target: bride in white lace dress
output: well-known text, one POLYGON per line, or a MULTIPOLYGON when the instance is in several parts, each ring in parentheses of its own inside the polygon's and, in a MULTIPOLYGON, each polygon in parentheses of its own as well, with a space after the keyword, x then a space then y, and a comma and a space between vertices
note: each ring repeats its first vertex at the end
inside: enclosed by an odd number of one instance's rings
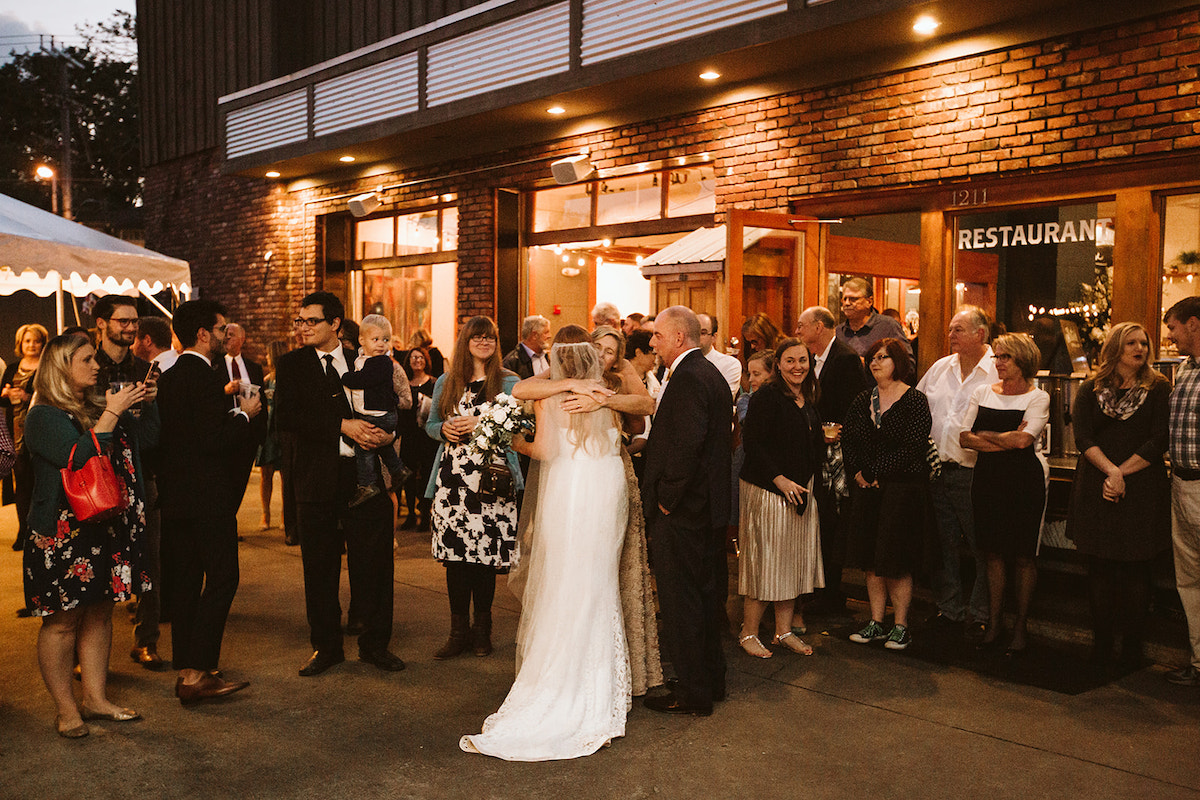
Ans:
MULTIPOLYGON (((537 431, 529 454, 540 462, 533 536, 522 544, 521 570, 526 574, 517 639, 517 675, 502 707, 485 721, 481 734, 461 737, 461 749, 514 761, 538 761, 574 758, 591 754, 614 738, 623 736, 631 699, 631 679, 619 591, 618 573, 627 519, 627 494, 617 418, 609 409, 571 415, 561 409, 562 395, 536 402, 537 431)), ((597 351, 589 344, 556 344, 551 351, 551 378, 598 379, 601 370, 597 351)))

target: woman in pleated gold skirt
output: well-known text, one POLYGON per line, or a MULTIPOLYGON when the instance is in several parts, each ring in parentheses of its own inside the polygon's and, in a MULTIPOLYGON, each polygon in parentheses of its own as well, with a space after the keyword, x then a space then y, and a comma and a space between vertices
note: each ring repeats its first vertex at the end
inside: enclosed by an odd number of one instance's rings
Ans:
POLYGON ((809 352, 798 339, 787 339, 778 346, 772 376, 750 399, 743 430, 745 460, 740 477, 740 531, 739 592, 745 596, 743 623, 739 643, 746 653, 763 659, 773 654, 758 637, 759 626, 768 604, 775 606, 775 633, 772 643, 802 655, 812 655, 812 649, 791 630, 795 597, 824 586, 816 502, 811 491, 825 451, 822 429, 816 411, 817 386, 809 352))

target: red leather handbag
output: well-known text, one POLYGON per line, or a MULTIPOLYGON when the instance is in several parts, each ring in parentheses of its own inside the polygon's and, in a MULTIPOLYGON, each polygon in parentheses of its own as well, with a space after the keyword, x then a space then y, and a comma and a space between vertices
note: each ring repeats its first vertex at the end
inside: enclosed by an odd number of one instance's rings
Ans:
POLYGON ((110 460, 101 449, 95 433, 90 432, 98 453, 76 471, 71 467, 78 443, 72 447, 67 466, 60 470, 68 503, 79 522, 97 522, 106 520, 118 515, 127 509, 128 503, 124 484, 117 476, 110 460))

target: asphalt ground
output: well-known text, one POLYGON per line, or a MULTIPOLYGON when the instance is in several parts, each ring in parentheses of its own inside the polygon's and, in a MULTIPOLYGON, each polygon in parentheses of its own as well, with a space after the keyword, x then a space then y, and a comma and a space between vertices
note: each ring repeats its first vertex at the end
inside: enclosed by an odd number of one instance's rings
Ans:
MULTIPOLYGON (((35 646, 39 622, 14 616, 21 599, 19 552, 0 549, 0 798, 519 798, 559 800, 590 798, 1123 798, 1200 798, 1200 689, 1177 688, 1163 681, 1164 666, 1151 666, 1076 697, 1018 685, 965 669, 937 665, 821 633, 846 621, 809 617, 811 658, 779 652, 769 660, 750 659, 729 640, 729 697, 707 718, 661 716, 634 704, 624 737, 593 756, 566 762, 510 763, 460 752, 457 741, 499 706, 511 682, 518 606, 500 578, 495 611, 495 654, 436 662, 430 656, 448 633, 448 609, 442 568, 430 558, 427 534, 399 532, 396 553, 396 621, 392 649, 409 663, 406 671, 391 674, 354 660, 355 643, 347 640, 347 662, 314 679, 296 673, 310 653, 304 612, 299 549, 284 546, 281 530, 259 532, 258 474, 254 474, 241 513, 241 584, 227 628, 221 668, 229 678, 251 680, 251 688, 225 700, 183 708, 173 696, 174 672, 149 673, 130 661, 131 627, 125 607, 116 608, 109 697, 145 716, 133 723, 92 722, 90 737, 69 742, 54 735, 54 708, 38 674, 35 646)), ((0 512, 0 532, 16 530, 11 506, 0 512)), ((160 651, 169 657, 169 631, 165 626, 160 651)))

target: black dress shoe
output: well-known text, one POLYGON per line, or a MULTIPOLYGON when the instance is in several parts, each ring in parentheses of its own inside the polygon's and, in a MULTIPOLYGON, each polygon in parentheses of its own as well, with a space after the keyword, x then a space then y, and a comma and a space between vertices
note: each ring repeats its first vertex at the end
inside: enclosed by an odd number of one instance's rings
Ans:
MULTIPOLYGON (((726 690, 724 684, 713 689, 712 694, 714 702, 719 701, 724 701, 726 698, 726 690)), ((677 678, 669 678, 665 680, 663 685, 672 693, 674 693, 678 682, 677 678)))
POLYGON ((363 622, 356 620, 346 622, 348 623, 342 627, 344 634, 350 636, 357 636, 362 635, 367 628, 363 622))
POLYGON ((165 663, 157 653, 154 645, 142 647, 136 647, 131 650, 130 655, 133 662, 139 664, 147 670, 156 671, 162 671, 165 667, 165 663))
POLYGON ((284 542, 286 546, 297 546, 299 542, 298 536, 285 534, 284 542))
POLYGON ((674 692, 666 695, 657 697, 646 697, 642 703, 646 708, 657 712, 678 715, 709 716, 713 713, 711 705, 701 706, 687 703, 674 694, 674 692))
POLYGON ((406 666, 403 660, 386 650, 374 651, 370 651, 360 650, 359 657, 360 661, 371 664, 382 670, 394 672, 404 670, 406 666))
POLYGON ((340 652, 334 653, 330 651, 316 651, 300 669, 298 675, 306 677, 318 675, 332 667, 345 661, 344 653, 340 652))

